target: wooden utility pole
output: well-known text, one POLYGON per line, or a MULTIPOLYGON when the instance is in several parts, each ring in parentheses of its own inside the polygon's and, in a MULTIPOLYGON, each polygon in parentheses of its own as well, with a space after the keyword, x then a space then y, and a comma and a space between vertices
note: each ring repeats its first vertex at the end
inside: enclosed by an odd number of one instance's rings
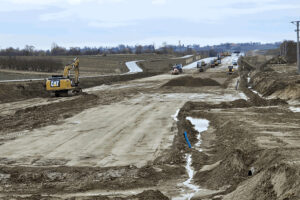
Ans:
POLYGON ((299 38, 299 25, 300 21, 292 21, 294 22, 290 22, 296 25, 297 29, 296 28, 297 36, 297 62, 298 70, 298 74, 300 74, 300 51, 299 47, 300 49, 299 38))

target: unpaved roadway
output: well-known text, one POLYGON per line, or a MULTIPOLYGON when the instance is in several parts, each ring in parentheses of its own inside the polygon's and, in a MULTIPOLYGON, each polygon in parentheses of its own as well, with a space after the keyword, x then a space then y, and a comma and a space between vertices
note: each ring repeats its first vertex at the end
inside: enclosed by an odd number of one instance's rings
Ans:
MULTIPOLYGON (((233 81, 231 88, 224 95, 224 89, 217 87, 206 87, 207 90, 198 94, 199 88, 194 91, 185 91, 183 87, 177 93, 176 91, 169 93, 169 89, 161 89, 162 85, 174 78, 179 78, 168 74, 128 82, 124 84, 117 84, 110 86, 101 86, 84 90, 85 92, 98 95, 97 91, 110 90, 120 90, 128 88, 138 88, 146 93, 141 92, 128 99, 113 104, 105 105, 97 105, 63 121, 62 123, 31 130, 29 134, 18 133, 25 136, 6 142, 0 146, 1 156, 18 165, 51 165, 51 161, 55 164, 58 159, 68 166, 91 166, 104 167, 134 165, 140 167, 157 158, 160 154, 171 147, 176 131, 173 127, 175 122, 171 116, 188 101, 211 101, 216 102, 229 101, 241 98, 247 98, 241 92, 235 91, 234 87, 235 81, 233 81)), ((11 105, 9 110, 2 108, 5 113, 22 108, 28 108, 30 103, 34 103, 35 106, 64 101, 68 99, 61 99, 50 101, 41 98, 26 101, 22 104, 20 103, 11 105)), ((222 83, 225 79, 217 79, 222 83)), ((191 71, 181 76, 187 76, 191 71)), ((17 133, 10 133, 15 136, 17 133)), ((3 106, 7 108, 7 103, 3 106)), ((78 97, 72 97, 73 100, 78 97)))

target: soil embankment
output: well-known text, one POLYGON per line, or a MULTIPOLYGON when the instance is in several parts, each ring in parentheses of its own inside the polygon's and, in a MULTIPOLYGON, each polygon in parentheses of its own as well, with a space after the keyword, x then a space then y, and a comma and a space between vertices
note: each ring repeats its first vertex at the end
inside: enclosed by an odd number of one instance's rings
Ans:
POLYGON ((208 78, 203 78, 205 79, 199 78, 195 78, 191 76, 184 76, 174 79, 171 80, 165 84, 164 83, 164 87, 168 86, 172 86, 172 87, 176 86, 193 87, 211 86, 220 86, 220 83, 212 79, 208 78))
POLYGON ((246 62, 242 60, 242 65, 247 69, 242 76, 247 76, 248 81, 247 82, 248 87, 250 87, 261 94, 263 97, 272 98, 278 98, 286 100, 295 100, 300 99, 300 77, 297 73, 297 69, 295 65, 281 64, 270 64, 272 61, 272 59, 268 59, 261 56, 259 57, 253 57, 247 58, 246 62))
MULTIPOLYGON (((84 74, 80 80, 80 85, 83 89, 86 88, 97 86, 104 84, 108 85, 113 83, 132 80, 147 77, 152 76, 163 73, 168 72, 175 63, 181 63, 185 64, 188 59, 193 61, 195 59, 194 57, 186 59, 187 58, 181 58, 171 59, 163 57, 159 59, 154 56, 153 57, 149 56, 138 56, 137 58, 149 58, 145 61, 138 62, 138 64, 143 70, 143 72, 138 73, 126 74, 104 75, 90 76, 92 75, 85 76, 87 74, 91 74, 94 69, 97 62, 94 61, 97 57, 91 57, 91 63, 87 62, 88 58, 83 57, 85 58, 82 60, 86 61, 87 66, 91 65, 94 68, 83 67, 84 74), (91 69, 90 73, 87 71, 91 69)), ((50 97, 49 93, 45 91, 45 80, 40 81, 32 81, 14 82, 0 83, 0 103, 10 102, 33 98, 40 97, 50 97)), ((116 62, 115 60, 111 61, 108 58, 108 63, 112 64, 116 62)), ((126 60, 130 58, 134 58, 136 57, 121 57, 126 60)), ((107 58, 103 57, 104 61, 107 58)), ((125 61, 123 64, 125 65, 125 61)), ((115 67, 115 63, 113 66, 115 67)))
MULTIPOLYGON (((299 124, 300 122, 299 113, 295 113, 290 111, 285 101, 280 99, 266 99, 257 94, 249 87, 247 78, 249 73, 256 66, 248 66, 244 63, 241 63, 240 70, 240 84, 239 88, 248 96, 248 100, 239 100, 214 104, 199 102, 188 102, 181 110, 179 115, 182 120, 189 116, 210 120, 210 126, 208 130, 202 134, 202 146, 203 152, 193 151, 193 167, 197 172, 193 179, 200 187, 218 191, 216 193, 205 196, 195 194, 194 199, 250 199, 299 199, 300 195, 299 147, 298 143, 300 130, 299 124)), ((184 124, 189 128, 191 124, 184 124)), ((262 73, 271 73, 267 70, 262 73)))
MULTIPOLYGON (((40 97, 50 97, 50 94, 46 91, 45 86, 45 81, 27 81, 23 82, 18 82, 0 83, 0 103, 10 102, 40 97)), ((157 74, 153 73, 137 73, 135 74, 113 75, 93 77, 85 77, 80 79, 80 85, 83 89, 100 85, 104 84, 108 85, 113 83, 131 80, 152 76, 157 74)))

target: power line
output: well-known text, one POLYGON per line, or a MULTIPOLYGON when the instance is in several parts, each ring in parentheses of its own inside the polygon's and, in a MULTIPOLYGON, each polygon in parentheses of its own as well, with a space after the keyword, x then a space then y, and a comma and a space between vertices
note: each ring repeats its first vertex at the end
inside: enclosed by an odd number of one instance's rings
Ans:
POLYGON ((297 62, 298 70, 298 74, 300 74, 300 51, 299 36, 299 25, 300 21, 292 21, 291 23, 295 24, 297 28, 295 31, 297 32, 297 62))

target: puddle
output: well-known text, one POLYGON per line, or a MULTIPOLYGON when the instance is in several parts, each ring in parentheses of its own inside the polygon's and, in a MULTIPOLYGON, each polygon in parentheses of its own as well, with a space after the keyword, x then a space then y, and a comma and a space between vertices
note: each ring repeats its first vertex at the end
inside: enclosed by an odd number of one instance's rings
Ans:
POLYGON ((248 85, 249 84, 251 79, 250 76, 250 71, 248 74, 247 81, 248 85))
POLYGON ((143 72, 143 71, 137 64, 137 62, 142 61, 144 60, 139 60, 137 61, 133 61, 127 62, 125 63, 129 71, 128 74, 133 73, 143 72))
POLYGON ((199 135, 198 133, 197 138, 198 142, 194 145, 198 148, 196 149, 201 152, 203 150, 200 147, 202 139, 201 141, 201 132, 205 131, 207 130, 209 125, 209 121, 205 119, 198 119, 190 117, 186 117, 186 119, 190 121, 193 126, 194 124, 194 128, 197 132, 198 131, 199 135))
MULTIPOLYGON (((252 89, 252 86, 248 86, 248 90, 249 89, 254 93, 260 96, 261 97, 263 97, 263 95, 256 91, 252 89)), ((249 72, 247 79, 248 85, 250 83, 251 77, 250 79, 250 74, 249 72)))
POLYGON ((186 164, 185 168, 188 174, 188 178, 189 177, 183 184, 185 186, 189 189, 188 191, 184 190, 181 192, 185 193, 187 193, 180 197, 172 198, 172 200, 190 200, 200 189, 199 187, 191 183, 194 175, 194 170, 191 165, 192 165, 192 158, 191 154, 186 154, 186 164))
POLYGON ((263 95, 256 91, 252 89, 250 89, 252 92, 260 96, 261 97, 263 97, 263 95))
POLYGON ((289 107, 289 109, 293 112, 300 112, 300 107, 289 107))
POLYGON ((74 121, 70 122, 70 124, 80 124, 82 122, 78 121, 74 121))

